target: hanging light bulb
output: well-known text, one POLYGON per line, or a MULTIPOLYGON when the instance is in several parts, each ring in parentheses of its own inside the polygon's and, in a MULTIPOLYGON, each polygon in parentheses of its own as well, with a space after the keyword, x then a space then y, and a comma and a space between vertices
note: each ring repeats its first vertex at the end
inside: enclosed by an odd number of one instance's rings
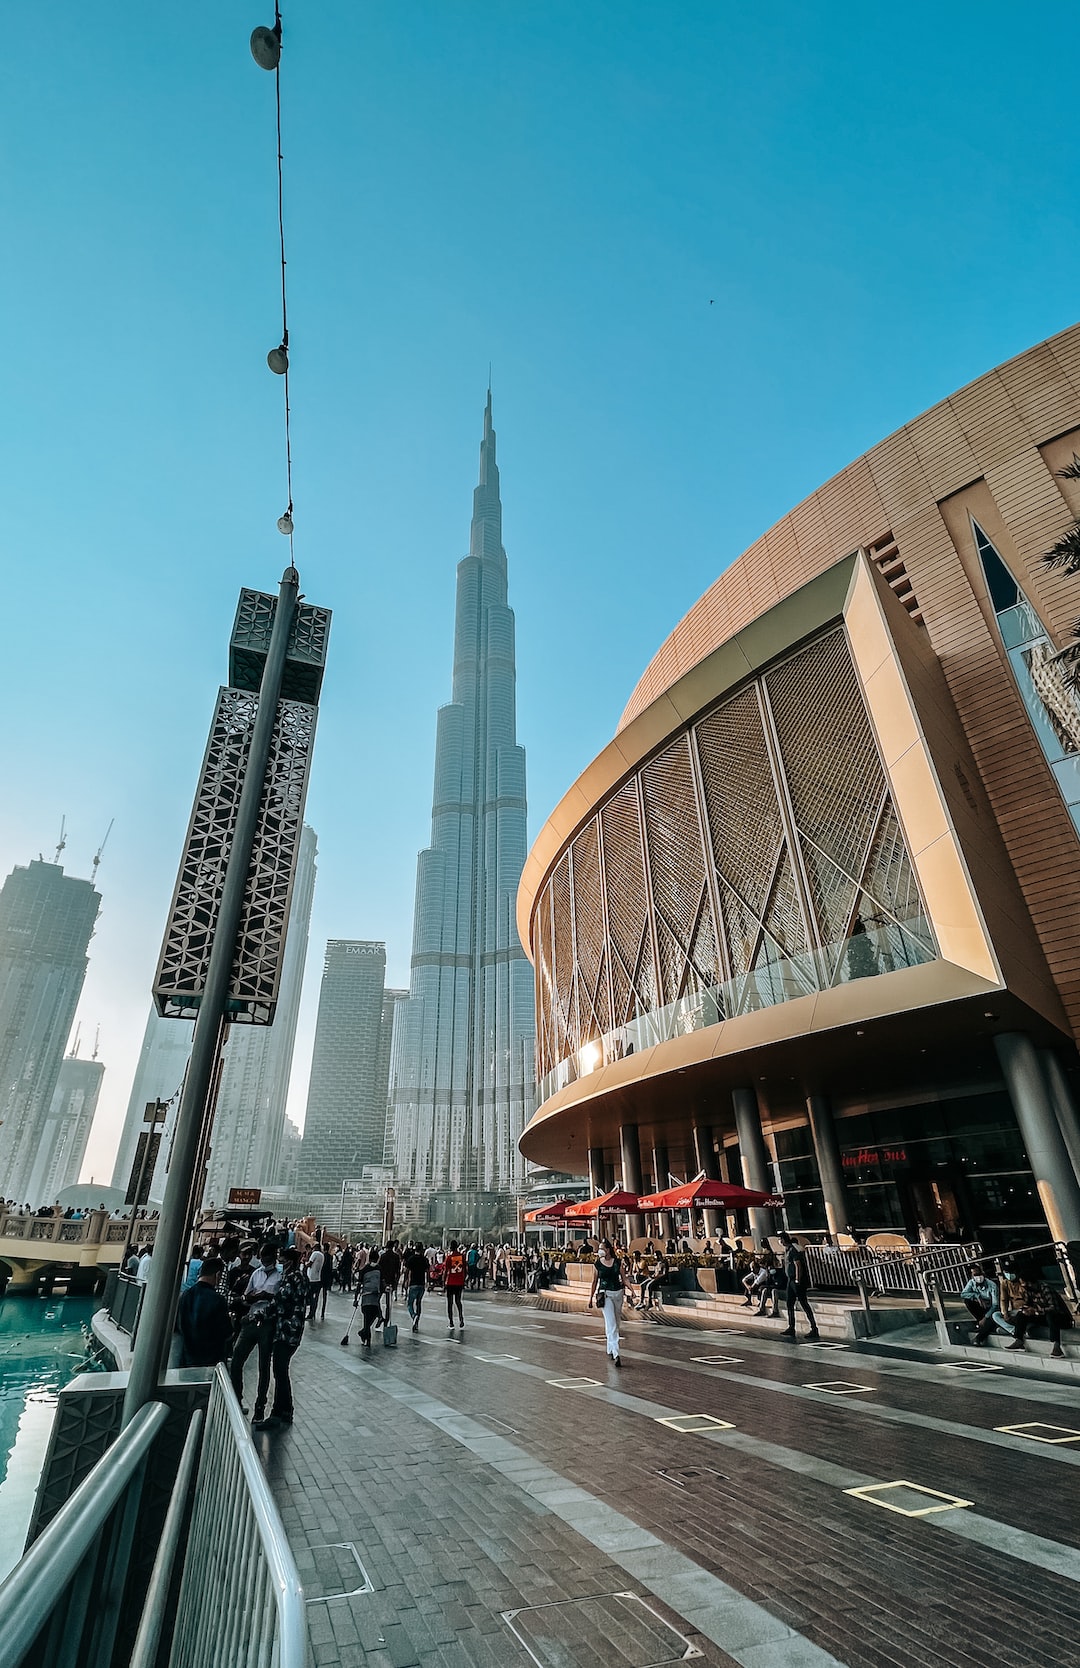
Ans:
POLYGON ((289 367, 288 351, 285 342, 269 351, 267 358, 267 363, 272 372, 277 375, 284 375, 289 367))
POLYGON ((281 52, 280 27, 257 26, 252 32, 250 39, 250 49, 255 62, 264 70, 273 71, 278 68, 281 52))
POLYGON ((285 536, 293 535, 294 527, 291 504, 286 511, 277 521, 277 525, 279 532, 285 536))

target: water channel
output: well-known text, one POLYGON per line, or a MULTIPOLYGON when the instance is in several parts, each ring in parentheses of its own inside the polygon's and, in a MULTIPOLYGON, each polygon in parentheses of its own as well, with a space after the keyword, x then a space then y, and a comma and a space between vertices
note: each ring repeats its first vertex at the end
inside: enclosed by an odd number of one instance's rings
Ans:
POLYGON ((9 1572, 23 1551, 37 1485, 50 1434, 59 1390, 80 1372, 99 1369, 98 1349, 90 1334, 90 1319, 99 1301, 84 1297, 8 1296, 0 1300, 0 1579, 9 1572))

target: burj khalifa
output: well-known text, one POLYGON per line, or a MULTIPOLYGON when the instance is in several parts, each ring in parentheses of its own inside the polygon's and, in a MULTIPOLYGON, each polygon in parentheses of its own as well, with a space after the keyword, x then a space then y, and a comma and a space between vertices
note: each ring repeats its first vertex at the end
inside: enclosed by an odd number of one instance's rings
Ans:
POLYGON ((535 1018, 532 972, 518 939, 515 920, 516 892, 526 856, 526 755, 516 738, 515 619, 507 599, 507 558, 502 543, 502 511, 490 388, 487 399, 468 554, 458 565, 451 702, 438 711, 430 846, 418 853, 410 992, 397 1033, 392 1089, 394 1159, 398 1182, 426 1193, 454 1196, 445 1218, 470 1222, 481 1196, 508 1196, 518 1190, 524 1172, 517 1139, 533 1107, 535 1018))

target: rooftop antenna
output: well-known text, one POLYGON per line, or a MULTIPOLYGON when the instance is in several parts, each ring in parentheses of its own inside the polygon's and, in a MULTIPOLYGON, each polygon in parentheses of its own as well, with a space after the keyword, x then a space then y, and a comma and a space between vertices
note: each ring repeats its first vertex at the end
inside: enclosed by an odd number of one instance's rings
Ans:
POLYGON ((116 819, 111 819, 104 837, 99 847, 92 860, 92 884, 96 884, 98 868, 110 833, 116 819))
POLYGON ((97 1061, 99 1049, 100 1029, 100 1024, 97 1024, 95 1031, 94 1047, 91 1057, 91 1061, 97 1061))
POLYGON ((62 853, 66 846, 66 817, 62 816, 60 836, 60 839, 55 851, 54 859, 54 863, 58 864, 62 853))

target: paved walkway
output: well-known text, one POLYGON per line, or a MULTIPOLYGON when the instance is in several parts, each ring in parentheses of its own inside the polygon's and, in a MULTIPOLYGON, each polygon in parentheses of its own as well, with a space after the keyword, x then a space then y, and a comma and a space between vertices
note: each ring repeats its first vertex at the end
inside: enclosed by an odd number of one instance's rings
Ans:
POLYGON ((654 1668, 684 1660, 754 1668, 1078 1668, 1080 1654, 1080 1391, 989 1371, 902 1360, 868 1347, 815 1346, 667 1326, 628 1332, 622 1371, 607 1363, 597 1317, 545 1312, 491 1295, 466 1298, 466 1332, 447 1335, 441 1302, 432 1299, 416 1337, 403 1324, 397 1351, 338 1344, 351 1304, 335 1297, 327 1320, 311 1328, 294 1362, 297 1414, 293 1427, 255 1436, 305 1579, 318 1668, 654 1668))

